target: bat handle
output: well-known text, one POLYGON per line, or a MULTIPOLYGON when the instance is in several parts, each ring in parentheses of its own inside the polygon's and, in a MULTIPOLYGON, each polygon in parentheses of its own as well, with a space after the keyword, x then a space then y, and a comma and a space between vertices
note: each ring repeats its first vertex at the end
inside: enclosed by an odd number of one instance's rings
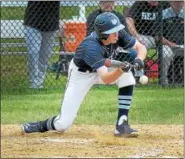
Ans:
POLYGON ((132 68, 136 69, 138 66, 139 65, 131 65, 132 68))

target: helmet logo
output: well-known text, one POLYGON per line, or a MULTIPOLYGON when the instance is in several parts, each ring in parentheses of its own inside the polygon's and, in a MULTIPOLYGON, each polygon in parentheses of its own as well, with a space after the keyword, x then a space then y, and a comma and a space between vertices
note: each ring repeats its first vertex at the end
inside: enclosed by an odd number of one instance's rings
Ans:
POLYGON ((113 25, 115 25, 119 22, 115 19, 112 19, 111 21, 113 25))

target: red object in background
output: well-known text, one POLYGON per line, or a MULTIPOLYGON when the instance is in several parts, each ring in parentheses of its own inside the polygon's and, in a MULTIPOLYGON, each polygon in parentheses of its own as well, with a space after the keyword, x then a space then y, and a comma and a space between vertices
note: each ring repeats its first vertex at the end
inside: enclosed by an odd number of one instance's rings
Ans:
POLYGON ((84 22, 73 22, 69 21, 64 24, 64 35, 65 39, 64 44, 65 51, 74 52, 76 51, 76 49, 83 39, 85 38, 86 34, 86 23, 84 22))
POLYGON ((145 64, 146 72, 147 73, 145 73, 147 77, 152 78, 158 78, 159 72, 158 73, 158 68, 159 68, 157 63, 152 60, 148 60, 145 64))

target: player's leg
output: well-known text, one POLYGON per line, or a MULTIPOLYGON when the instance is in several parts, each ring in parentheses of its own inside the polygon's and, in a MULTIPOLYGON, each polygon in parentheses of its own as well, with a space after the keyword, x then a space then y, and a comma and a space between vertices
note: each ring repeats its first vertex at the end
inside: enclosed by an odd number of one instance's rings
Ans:
MULTIPOLYGON (((165 45, 163 45, 163 62, 161 62, 162 64, 163 71, 161 75, 161 84, 164 85, 168 85, 168 79, 167 74, 168 76, 168 70, 170 66, 172 60, 174 56, 174 54, 172 50, 169 46, 165 45)), ((161 58, 160 60, 162 60, 161 58)))
POLYGON ((75 71, 71 74, 70 70, 69 72, 69 80, 62 104, 61 111, 59 115, 55 118, 54 122, 54 126, 57 131, 62 131, 62 132, 68 129, 72 124, 76 116, 80 106, 89 90, 92 86, 93 85, 96 78, 96 73, 85 73, 74 70, 78 68, 75 66, 73 70, 72 71, 75 71))
POLYGON ((42 85, 45 79, 47 67, 48 67, 48 63, 50 58, 51 58, 53 51, 54 44, 55 38, 55 32, 43 32, 41 33, 42 35, 42 41, 40 50, 39 55, 38 72, 39 70, 38 75, 38 87, 42 87, 42 85))
POLYGON ((27 46, 28 53, 27 58, 27 70, 30 83, 30 87, 33 88, 37 88, 38 67, 39 51, 40 51, 42 36, 41 38, 41 33, 37 30, 31 27, 27 27, 26 25, 25 30, 25 39, 27 46))
POLYGON ((43 132, 51 130, 62 131, 62 132, 68 129, 72 124, 75 118, 79 108, 84 98, 91 87, 94 83, 97 77, 97 73, 87 73, 79 72, 77 67, 75 65, 72 60, 69 67, 68 82, 66 86, 66 90, 65 92, 63 101, 61 105, 61 109, 60 114, 56 117, 52 117, 44 121, 32 123, 27 123, 23 125, 23 131, 26 133, 39 132, 43 132))
MULTIPOLYGON (((115 136, 121 136, 132 137, 136 137, 140 134, 137 131, 131 128, 130 127, 128 121, 129 110, 131 105, 133 92, 134 87, 135 83, 135 80, 133 76, 132 72, 128 73, 125 73, 117 80, 112 83, 113 84, 117 83, 119 89, 118 94, 118 115, 117 119, 115 133, 114 131, 115 136)), ((99 77, 98 84, 104 84, 104 83, 99 77)), ((114 68, 109 68, 109 70, 116 69, 114 68)))
POLYGON ((133 137, 137 137, 139 133, 135 130, 130 127, 128 121, 129 115, 129 111, 132 101, 133 93, 135 82, 135 80, 132 73, 130 71, 129 73, 125 73, 121 76, 117 82, 118 88, 119 88, 118 95, 118 114, 117 119, 115 133, 114 131, 115 136, 120 136, 133 137))

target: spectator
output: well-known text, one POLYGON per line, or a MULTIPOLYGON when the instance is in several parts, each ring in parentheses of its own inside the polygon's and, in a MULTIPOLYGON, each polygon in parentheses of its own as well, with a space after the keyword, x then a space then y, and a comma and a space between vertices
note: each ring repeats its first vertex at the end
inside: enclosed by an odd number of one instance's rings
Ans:
MULTIPOLYGON (((169 7, 169 2, 148 1, 136 1, 129 10, 126 20, 130 34, 136 38, 139 41, 146 46, 147 49, 154 48, 156 48, 159 41, 158 34, 158 24, 159 26, 158 19, 158 15, 161 9, 161 5, 163 9, 169 7)), ((162 43, 168 43, 168 45, 172 45, 171 44, 168 40, 167 41, 164 37, 162 43)))
POLYGON ((43 1, 28 1, 28 5, 25 12, 24 22, 25 28, 25 40, 27 44, 28 52, 28 63, 27 61, 28 69, 28 73, 30 84, 30 88, 43 88, 43 83, 45 79, 46 74, 46 70, 48 66, 48 62, 52 54, 55 38, 55 33, 59 28, 59 14, 60 2, 58 1, 49 1, 51 2, 43 1))
MULTIPOLYGON (((125 17, 118 12, 114 10, 115 6, 115 1, 113 0, 110 0, 106 1, 100 1, 99 4, 100 8, 91 13, 87 18, 87 36, 91 34, 94 30, 94 22, 96 17, 100 14, 104 12, 111 12, 115 14, 119 19, 121 23, 125 26, 125 30, 128 31, 127 25, 125 19, 125 17)), ((136 53, 135 50, 131 49, 128 49, 128 51, 121 49, 123 48, 118 47, 117 53, 113 54, 115 55, 110 55, 114 58, 121 61, 128 60, 129 62, 133 62, 134 58, 136 57, 136 53), (127 53, 130 52, 129 54, 127 53), (118 53, 119 51, 119 55, 118 53)))
MULTIPOLYGON (((155 36, 157 33, 157 25, 158 25, 157 21, 157 17, 160 10, 159 4, 160 6, 161 2, 155 1, 136 1, 132 6, 130 9, 128 14, 126 20, 130 34, 135 37, 136 37, 136 39, 143 43, 147 48, 147 49, 152 48, 156 48, 156 43, 155 36)), ((169 6, 169 2, 165 2, 167 3, 165 5, 163 1, 163 8, 165 8, 169 6)))
POLYGON ((167 39, 166 43, 163 47, 164 62, 163 61, 164 74, 162 74, 162 81, 165 81, 162 83, 166 85, 168 84, 168 80, 167 75, 170 64, 174 57, 176 53, 175 51, 178 46, 180 45, 184 46, 184 1, 171 1, 170 3, 171 7, 167 8, 168 9, 163 10, 163 35, 165 39, 167 39))

